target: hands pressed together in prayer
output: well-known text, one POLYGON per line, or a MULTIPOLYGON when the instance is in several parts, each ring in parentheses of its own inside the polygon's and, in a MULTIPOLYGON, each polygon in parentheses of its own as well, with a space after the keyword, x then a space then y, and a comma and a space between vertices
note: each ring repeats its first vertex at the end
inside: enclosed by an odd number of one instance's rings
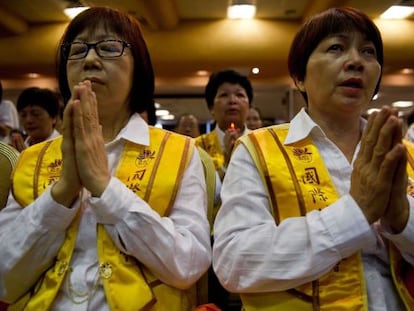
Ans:
POLYGON ((17 131, 12 131, 9 136, 10 136, 10 145, 20 152, 27 148, 26 147, 24 142, 24 138, 21 132, 16 130, 17 131))
POLYGON ((90 191, 91 195, 95 197, 99 197, 109 183, 110 177, 101 126, 99 122, 97 99, 90 82, 87 80, 75 86, 72 91, 72 96, 67 105, 64 112, 62 133, 63 137, 62 148, 63 166, 60 178, 52 188, 52 196, 59 203, 69 207, 74 201, 83 187, 90 191))
POLYGON ((227 166, 230 160, 231 156, 236 140, 240 137, 242 133, 240 129, 235 126, 233 122, 231 124, 225 132, 224 140, 224 144, 225 150, 224 149, 225 159, 225 166, 227 166))
POLYGON ((371 224, 380 219, 383 224, 390 227, 395 233, 401 232, 404 228, 408 220, 409 214, 409 205, 406 193, 407 191, 407 175, 406 171, 407 159, 407 152, 405 147, 402 142, 403 135, 402 122, 398 117, 396 112, 390 108, 386 107, 379 111, 370 115, 367 126, 361 141, 361 148, 358 156, 355 162, 351 180, 351 186, 350 193, 357 203, 366 217, 367 221, 371 224))

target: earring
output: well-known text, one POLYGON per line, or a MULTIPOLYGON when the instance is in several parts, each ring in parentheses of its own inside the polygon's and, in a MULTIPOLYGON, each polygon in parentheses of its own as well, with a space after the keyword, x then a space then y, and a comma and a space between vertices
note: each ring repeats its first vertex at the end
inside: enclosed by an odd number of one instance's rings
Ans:
POLYGON ((299 91, 304 92, 305 92, 305 88, 303 82, 304 81, 298 81, 297 80, 296 85, 299 90, 299 91))

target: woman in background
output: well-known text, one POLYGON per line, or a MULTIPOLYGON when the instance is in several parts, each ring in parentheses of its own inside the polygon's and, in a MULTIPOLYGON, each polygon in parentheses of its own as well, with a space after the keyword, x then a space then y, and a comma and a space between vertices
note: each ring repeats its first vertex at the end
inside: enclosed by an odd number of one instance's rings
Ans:
POLYGON ((260 128, 264 125, 263 124, 261 113, 258 107, 251 107, 247 115, 246 124, 248 129, 253 130, 260 128))
POLYGON ((59 116, 59 111, 60 109, 58 97, 54 92, 45 88, 31 87, 22 91, 22 92, 19 96, 16 104, 20 122, 26 136, 25 138, 20 131, 15 131, 10 134, 10 144, 20 152, 28 147, 37 143, 58 137, 61 134, 55 129, 59 116))

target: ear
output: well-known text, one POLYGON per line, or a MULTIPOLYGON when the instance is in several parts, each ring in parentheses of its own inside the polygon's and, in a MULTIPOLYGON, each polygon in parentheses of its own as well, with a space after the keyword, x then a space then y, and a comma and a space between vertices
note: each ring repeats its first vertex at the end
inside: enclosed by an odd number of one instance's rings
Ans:
POLYGON ((299 90, 301 92, 305 92, 304 82, 302 81, 296 80, 295 78, 295 84, 299 90))
POLYGON ((52 124, 54 128, 56 126, 58 117, 53 117, 52 120, 52 124))

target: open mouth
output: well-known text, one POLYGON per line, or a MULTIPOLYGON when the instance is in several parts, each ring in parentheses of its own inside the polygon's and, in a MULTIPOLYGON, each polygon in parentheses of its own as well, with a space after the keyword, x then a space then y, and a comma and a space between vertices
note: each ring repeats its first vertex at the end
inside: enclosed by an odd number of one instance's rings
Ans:
POLYGON ((340 84, 340 86, 354 88, 362 89, 363 88, 363 84, 361 79, 357 79, 354 78, 346 80, 340 84))

